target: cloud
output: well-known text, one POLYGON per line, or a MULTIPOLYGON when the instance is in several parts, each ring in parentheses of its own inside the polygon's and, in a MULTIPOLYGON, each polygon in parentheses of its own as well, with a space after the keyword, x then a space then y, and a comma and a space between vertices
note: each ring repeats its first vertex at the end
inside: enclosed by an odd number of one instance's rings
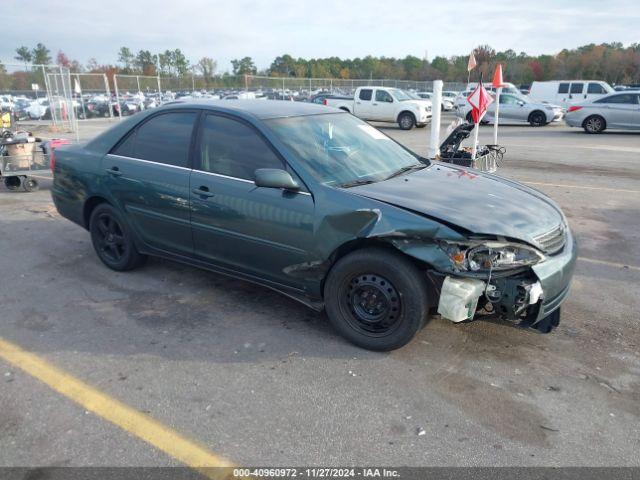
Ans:
POLYGON ((221 69, 227 69, 231 59, 248 55, 254 58, 259 67, 267 67, 275 56, 285 53, 305 57, 339 56, 343 58, 368 55, 403 56, 410 54, 418 56, 465 54, 478 44, 488 44, 499 50, 510 49, 534 54, 551 53, 589 43, 620 41, 626 44, 636 41, 636 29, 628 27, 640 23, 640 4, 635 0, 617 0, 606 2, 583 0, 579 2, 538 0, 527 6, 512 0, 438 2, 411 0, 396 2, 377 0, 326 0, 315 2, 301 0, 229 1, 186 0, 182 1, 152 0, 127 1, 67 0, 63 2, 25 0, 18 6, 3 9, 3 41, 0 47, 0 59, 11 60, 17 46, 43 42, 55 54, 59 49, 82 62, 93 56, 101 62, 115 62, 119 47, 125 45, 134 50, 147 49, 156 52, 179 47, 193 62, 205 55, 217 59, 221 69))

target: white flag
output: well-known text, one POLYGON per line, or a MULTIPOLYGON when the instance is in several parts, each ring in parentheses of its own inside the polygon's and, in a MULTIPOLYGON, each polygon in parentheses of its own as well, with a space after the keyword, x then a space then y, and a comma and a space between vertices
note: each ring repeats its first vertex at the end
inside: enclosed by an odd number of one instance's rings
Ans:
POLYGON ((74 92, 79 95, 80 93, 81 95, 81 88, 79 83, 77 79, 75 79, 74 82, 74 92))
POLYGON ((468 64, 468 68, 467 66, 468 72, 469 72, 474 69, 477 65, 476 60, 474 55, 474 51, 472 51, 469 57, 468 64))

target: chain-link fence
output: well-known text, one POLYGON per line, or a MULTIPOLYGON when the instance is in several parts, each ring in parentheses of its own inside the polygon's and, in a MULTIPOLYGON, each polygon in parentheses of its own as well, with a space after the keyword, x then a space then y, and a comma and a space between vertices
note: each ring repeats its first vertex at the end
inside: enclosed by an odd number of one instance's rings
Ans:
POLYGON ((153 108, 163 103, 161 81, 159 76, 128 75, 120 74, 116 74, 113 78, 116 101, 113 108, 120 119, 124 116, 132 115, 147 108, 153 108))
POLYGON ((65 67, 50 65, 27 64, 0 64, 0 109, 10 112, 12 121, 12 129, 31 129, 39 127, 51 127, 57 131, 77 134, 77 115, 79 103, 73 99, 72 83, 69 69, 65 67))
POLYGON ((113 118, 112 95, 107 76, 103 73, 72 73, 71 77, 73 85, 73 98, 80 104, 77 115, 80 120, 95 118, 113 118))

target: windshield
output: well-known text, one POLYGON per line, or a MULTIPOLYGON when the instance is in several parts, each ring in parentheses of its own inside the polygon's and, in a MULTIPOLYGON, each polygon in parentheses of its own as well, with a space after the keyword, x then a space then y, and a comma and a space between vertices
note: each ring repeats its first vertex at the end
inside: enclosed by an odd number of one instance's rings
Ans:
POLYGON ((388 90, 392 95, 395 98, 399 101, 403 101, 412 100, 412 98, 406 91, 394 88, 389 88, 388 90))
POLYGON ((266 120, 267 124, 280 140, 296 154, 297 158, 314 177, 323 184, 334 186, 345 186, 351 184, 375 182, 384 180, 401 170, 411 166, 424 166, 419 157, 405 149, 378 130, 353 115, 345 114, 324 114, 266 120))

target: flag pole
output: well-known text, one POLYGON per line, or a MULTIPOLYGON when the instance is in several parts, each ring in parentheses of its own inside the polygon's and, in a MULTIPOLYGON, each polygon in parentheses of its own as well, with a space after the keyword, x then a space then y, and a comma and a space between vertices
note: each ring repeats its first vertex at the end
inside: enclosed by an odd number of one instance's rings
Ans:
MULTIPOLYGON (((476 159, 477 151, 478 138, 479 134, 479 129, 481 118, 478 113, 477 121, 474 126, 474 131, 471 156, 472 161, 476 159)), ((482 72, 480 72, 480 75, 477 89, 482 86, 482 72)))

